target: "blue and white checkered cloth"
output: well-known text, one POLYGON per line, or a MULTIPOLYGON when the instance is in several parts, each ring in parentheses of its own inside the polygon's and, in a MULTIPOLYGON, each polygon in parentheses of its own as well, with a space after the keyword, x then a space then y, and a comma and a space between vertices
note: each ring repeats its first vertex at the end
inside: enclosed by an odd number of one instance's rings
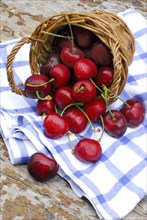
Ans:
MULTIPOLYGON (((12 47, 20 40, 18 39, 0 44, 0 85, 0 91, 1 97, 0 108, 1 134, 5 142, 8 149, 11 161, 14 164, 27 163, 29 157, 38 150, 49 156, 53 156, 60 165, 59 174, 68 181, 73 189, 79 197, 86 196, 93 205, 98 215, 102 219, 109 219, 116 220, 120 219, 129 213, 136 205, 147 193, 146 181, 147 173, 146 167, 147 163, 146 146, 146 138, 147 117, 139 127, 133 129, 128 128, 126 133, 120 139, 115 139, 109 136, 105 133, 101 142, 103 153, 100 161, 93 163, 85 163, 81 162, 72 154, 71 149, 66 136, 56 140, 52 140, 44 136, 43 127, 43 122, 40 116, 37 115, 35 110, 36 100, 31 99, 12 93, 8 84, 6 72, 7 56, 11 51, 12 47)), ((136 49, 133 62, 129 68, 129 74, 127 82, 121 96, 124 100, 131 98, 137 98, 143 101, 145 105, 147 101, 146 86, 147 78, 146 74, 147 68, 147 62, 146 41, 147 37, 146 28, 146 21, 139 12, 131 9, 119 14, 127 23, 135 37, 136 49)), ((29 45, 24 45, 16 56, 14 63, 14 73, 16 83, 23 82, 30 74, 29 61, 29 45)), ((93 133, 88 125, 82 133, 85 137, 98 138, 99 134, 93 133)), ((119 100, 110 107, 117 109, 123 104, 119 100)), ((73 135, 71 139, 74 145, 78 142, 79 138, 73 135)))

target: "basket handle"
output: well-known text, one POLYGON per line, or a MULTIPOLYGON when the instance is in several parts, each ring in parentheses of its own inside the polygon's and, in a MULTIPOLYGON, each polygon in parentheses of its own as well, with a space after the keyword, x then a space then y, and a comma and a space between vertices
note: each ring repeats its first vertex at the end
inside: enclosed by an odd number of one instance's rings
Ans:
POLYGON ((14 74, 12 69, 13 63, 14 60, 17 53, 22 46, 27 43, 28 44, 29 42, 30 44, 32 40, 30 39, 32 38, 26 37, 25 37, 21 39, 12 49, 11 53, 8 55, 7 60, 7 67, 6 67, 8 82, 9 82, 9 86, 12 88, 12 92, 16 92, 15 93, 20 95, 24 95, 24 90, 22 90, 19 88, 17 86, 14 79, 14 74))

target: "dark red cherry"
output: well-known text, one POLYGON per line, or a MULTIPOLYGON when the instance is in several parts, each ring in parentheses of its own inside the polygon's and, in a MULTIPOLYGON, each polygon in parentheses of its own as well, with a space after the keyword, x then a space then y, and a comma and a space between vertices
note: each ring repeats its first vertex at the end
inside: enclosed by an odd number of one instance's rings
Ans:
POLYGON ((79 80, 81 81, 77 81, 74 85, 72 89, 72 96, 75 101, 80 102, 86 102, 84 103, 88 102, 96 97, 97 93, 97 90, 94 84, 89 80, 79 80))
POLYGON ((102 150, 101 146, 99 142, 95 140, 87 138, 80 140, 76 146, 75 149, 75 154, 78 159, 84 162, 95 162, 99 160, 102 154, 102 150))
POLYGON ((51 53, 47 59, 46 63, 43 65, 42 66, 40 72, 41 70, 41 74, 46 75, 49 77, 50 75, 50 71, 52 67, 56 65, 61 63, 60 56, 61 55, 57 52, 53 52, 55 53, 51 53))
POLYGON ((72 103, 73 103, 73 99, 71 93, 72 89, 69 87, 67 87, 63 86, 65 87, 61 87, 57 89, 54 95, 54 98, 56 106, 61 110, 62 110, 67 106, 72 103))
POLYGON ((82 27, 76 26, 72 26, 72 28, 73 34, 76 40, 78 46, 83 49, 85 48, 89 48, 93 43, 95 41, 96 37, 93 32, 89 30, 82 27))
POLYGON ((52 83, 55 88, 58 88, 67 84, 70 78, 70 70, 66 65, 62 64, 59 64, 55 65, 55 66, 51 68, 50 73, 50 77, 54 79, 52 83))
POLYGON ((40 97, 43 98, 47 96, 51 91, 51 85, 49 81, 49 78, 47 76, 38 74, 33 74, 35 75, 32 75, 26 79, 25 84, 25 95, 30 98, 36 98, 34 99, 38 98, 37 93, 38 92, 40 97))
POLYGON ((114 70, 110 67, 104 67, 100 68, 97 75, 94 79, 94 81, 99 88, 100 86, 100 88, 104 85, 108 88, 110 87, 113 81, 114 70))
POLYGON ((71 132, 78 133, 82 132, 86 127, 88 122, 86 117, 83 112, 79 109, 75 108, 77 107, 72 107, 68 109, 67 109, 64 114, 63 117, 68 121, 69 125, 69 129, 71 132))
POLYGON ((45 117, 43 127, 44 125, 44 132, 46 136, 52 139, 56 139, 61 137, 67 133, 69 129, 69 125, 67 121, 57 113, 51 113, 49 114, 45 117))
POLYGON ((95 122, 99 120, 100 119, 100 115, 101 117, 106 111, 106 105, 104 100, 100 98, 96 98, 87 103, 85 107, 85 111, 91 121, 95 122))
POLYGON ((101 66, 109 66, 112 62, 112 55, 109 48, 103 43, 98 41, 94 43, 91 49, 91 56, 93 60, 96 64, 96 65, 101 66))
POLYGON ((104 114, 103 118, 104 124, 104 128, 107 133, 111 136, 115 138, 119 138, 120 137, 126 132, 127 128, 127 123, 126 119, 122 113, 120 111, 116 110, 111 110, 111 115, 109 111, 104 114), (112 116, 113 114, 113 118, 112 116))
POLYGON ((124 105, 120 110, 123 115, 124 115, 127 121, 128 126, 133 128, 139 126, 143 121, 145 117, 145 108, 143 102, 139 101, 141 100, 133 99, 131 99, 126 102, 129 106, 128 107, 125 103, 124 105))
POLYGON ((37 101, 36 110, 39 115, 48 114, 52 112, 55 112, 55 104, 53 99, 51 100, 39 100, 37 101))
POLYGON ((83 51, 76 47, 72 48, 73 47, 64 47, 61 51, 61 52, 60 56, 63 63, 69 67, 72 68, 74 67, 74 65, 78 59, 83 58, 84 56, 83 51))
POLYGON ((55 160, 46 156, 46 155, 40 152, 36 152, 38 153, 35 153, 29 158, 27 166, 28 171, 32 177, 39 181, 45 181, 50 179, 54 177, 57 173, 58 172, 59 166, 55 160))
POLYGON ((98 69, 94 62, 89 59, 85 58, 81 58, 83 59, 80 59, 75 63, 74 68, 74 73, 77 80, 83 80, 87 79, 86 80, 91 78, 96 77, 97 73, 98 73, 98 69))

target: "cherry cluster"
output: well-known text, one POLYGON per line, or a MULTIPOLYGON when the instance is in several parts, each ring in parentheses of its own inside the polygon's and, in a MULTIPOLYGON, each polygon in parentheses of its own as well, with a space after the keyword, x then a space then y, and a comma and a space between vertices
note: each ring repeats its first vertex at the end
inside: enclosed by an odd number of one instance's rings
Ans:
MULTIPOLYGON (((127 127, 136 127, 143 121, 145 114, 145 109, 143 103, 139 100, 131 99, 126 102, 122 100, 124 104, 120 110, 110 110, 108 104, 108 98, 111 91, 109 89, 113 81, 114 70, 113 69, 113 56, 110 50, 91 30, 85 29, 79 26, 75 26, 70 24, 55 34, 53 45, 54 51, 48 55, 47 59, 40 57, 43 61, 40 67, 40 74, 31 75, 25 82, 25 93, 27 97, 38 99, 37 101, 36 110, 39 115, 45 115, 43 123, 45 135, 49 138, 54 139, 67 135, 71 144, 69 136, 72 134, 79 135, 86 127, 89 122, 94 132, 98 130, 95 130, 92 123, 101 121, 103 129, 102 135, 105 130, 111 137, 120 138, 126 131, 127 127)), ((51 159, 40 153, 32 155, 28 164, 28 170, 36 179, 43 180, 54 176, 58 169, 57 163, 51 159), (33 165, 37 161, 40 165, 33 165), (47 165, 41 166, 45 163, 45 159, 47 165)), ((102 152, 100 141, 103 135, 97 140, 84 137, 77 144, 72 151, 78 159, 85 162, 95 162, 100 159, 102 152)), ((39 55, 37 51, 33 50, 38 55, 39 55)), ((47 32, 46 34, 51 34, 47 32)))

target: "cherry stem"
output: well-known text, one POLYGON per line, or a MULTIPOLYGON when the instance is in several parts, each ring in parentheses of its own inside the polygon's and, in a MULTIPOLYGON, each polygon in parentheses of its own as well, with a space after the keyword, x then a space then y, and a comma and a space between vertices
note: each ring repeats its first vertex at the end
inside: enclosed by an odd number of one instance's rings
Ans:
POLYGON ((75 151, 72 143, 70 139, 70 134, 72 133, 68 132, 67 131, 67 135, 69 142, 70 146, 72 150, 72 154, 74 154, 74 150, 75 151))
POLYGON ((77 136, 85 139, 86 137, 85 136, 81 135, 78 133, 79 134, 69 131, 68 132, 69 134, 77 136))
POLYGON ((66 109, 70 108, 68 107, 76 106, 77 107, 79 105, 83 105, 83 103, 72 103, 68 105, 62 110, 62 111, 60 115, 63 116, 64 113, 66 109))
POLYGON ((95 83, 92 79, 91 77, 90 80, 98 90, 102 93, 103 93, 103 89, 102 91, 95 83))
POLYGON ((131 107, 128 103, 118 96, 117 95, 117 99, 119 99, 121 101, 129 108, 131 107))
POLYGON ((50 80, 41 84, 28 84, 30 83, 25 84, 26 86, 35 87, 37 87, 35 86, 39 87, 43 86, 55 80, 55 78, 51 78, 50 80))
POLYGON ((37 89, 36 94, 37 98, 40 100, 52 100, 52 97, 50 95, 44 96, 46 97, 42 97, 39 95, 39 91, 37 89))
POLYGON ((36 55, 45 63, 46 63, 46 61, 35 48, 33 45, 32 48, 31 48, 36 55))
POLYGON ((51 35, 57 37, 68 39, 72 39, 72 37, 68 36, 61 35, 50 32, 48 32, 42 31, 42 33, 49 35, 51 35))
POLYGON ((102 132, 100 138, 99 137, 98 141, 99 143, 102 139, 104 132, 104 121, 102 115, 100 115, 100 117, 102 125, 102 132))
POLYGON ((90 119, 83 109, 82 109, 78 106, 74 105, 80 110, 81 110, 81 111, 86 117, 90 125, 92 130, 95 132, 100 132, 100 129, 95 129, 90 119))
POLYGON ((70 18, 66 15, 65 14, 66 20, 67 20, 70 31, 71 38, 72 44, 72 51, 76 50, 75 49, 74 40, 74 38, 71 26, 69 19, 70 18))
POLYGON ((75 92, 79 92, 84 91, 85 87, 84 89, 84 86, 82 86, 78 89, 75 88, 74 90, 75 92))
POLYGON ((108 93, 110 93, 110 89, 109 89, 104 85, 103 84, 103 89, 104 91, 102 95, 103 99, 104 98, 106 106, 107 107, 110 114, 113 120, 115 120, 115 117, 111 110, 108 108, 108 100, 107 102, 108 93))

